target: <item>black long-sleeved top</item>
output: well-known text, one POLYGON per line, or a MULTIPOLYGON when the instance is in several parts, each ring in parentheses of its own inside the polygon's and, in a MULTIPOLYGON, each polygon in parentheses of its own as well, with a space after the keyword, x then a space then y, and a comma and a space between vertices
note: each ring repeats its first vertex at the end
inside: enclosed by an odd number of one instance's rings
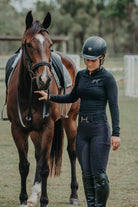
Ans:
POLYGON ((69 94, 63 95, 50 95, 50 100, 54 102, 61 103, 71 103, 76 101, 80 98, 81 99, 80 108, 79 114, 82 115, 105 114, 106 116, 106 109, 107 101, 109 102, 109 106, 111 115, 112 123, 112 136, 119 136, 119 130, 120 132, 119 123, 119 119, 118 98, 118 94, 117 85, 115 80, 112 74, 105 69, 103 68, 100 70, 95 70, 90 76, 88 69, 86 69, 82 70, 77 73, 75 82, 74 86, 72 90, 69 94))

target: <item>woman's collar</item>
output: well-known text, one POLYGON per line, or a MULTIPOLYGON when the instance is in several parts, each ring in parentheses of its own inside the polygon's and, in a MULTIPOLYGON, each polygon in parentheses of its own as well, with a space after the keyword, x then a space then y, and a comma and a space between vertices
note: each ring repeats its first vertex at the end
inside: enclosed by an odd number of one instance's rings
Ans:
POLYGON ((89 74, 90 70, 89 72, 88 68, 86 68, 88 76, 89 75, 96 74, 97 73, 103 69, 103 67, 99 69, 100 68, 98 68, 94 70, 93 70, 91 74, 89 74))

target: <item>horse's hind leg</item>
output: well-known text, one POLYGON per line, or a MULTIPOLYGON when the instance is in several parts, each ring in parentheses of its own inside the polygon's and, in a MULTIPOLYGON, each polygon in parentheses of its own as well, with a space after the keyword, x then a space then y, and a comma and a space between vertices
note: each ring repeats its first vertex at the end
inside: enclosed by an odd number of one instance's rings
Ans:
POLYGON ((39 163, 41 154, 41 150, 40 137, 38 133, 36 132, 32 132, 30 135, 30 136, 35 148, 35 152, 36 164, 36 169, 34 183, 32 188, 32 192, 30 197, 29 198, 27 202, 28 206, 35 206, 37 203, 38 197, 41 191, 41 177, 39 171, 39 163))
POLYGON ((75 143, 77 131, 77 125, 76 121, 77 117, 77 114, 73 116, 69 116, 69 118, 63 120, 64 127, 67 135, 68 143, 67 150, 69 155, 71 166, 71 194, 69 203, 73 205, 79 205, 78 194, 77 196, 78 185, 76 177, 76 154, 75 143))
POLYGON ((21 206, 19 207, 27 207, 27 201, 28 197, 26 189, 26 181, 29 170, 29 163, 27 159, 28 147, 28 134, 25 133, 18 128, 20 127, 15 126, 12 124, 11 128, 13 137, 18 150, 19 156, 19 170, 21 178, 21 185, 20 200, 21 206))

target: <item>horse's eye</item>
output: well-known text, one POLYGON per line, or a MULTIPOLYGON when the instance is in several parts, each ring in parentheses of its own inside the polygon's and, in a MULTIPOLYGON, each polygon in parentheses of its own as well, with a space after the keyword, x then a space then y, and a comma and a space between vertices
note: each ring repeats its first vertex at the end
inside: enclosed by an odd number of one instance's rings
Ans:
POLYGON ((27 45, 28 47, 32 47, 31 43, 27 43, 27 45))

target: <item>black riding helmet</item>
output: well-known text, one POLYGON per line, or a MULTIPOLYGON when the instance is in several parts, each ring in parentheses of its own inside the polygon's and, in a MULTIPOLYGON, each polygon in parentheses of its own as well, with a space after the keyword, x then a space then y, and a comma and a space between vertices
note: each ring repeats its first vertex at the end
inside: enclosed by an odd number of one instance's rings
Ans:
POLYGON ((84 43, 84 45, 83 45, 81 54, 84 59, 93 60, 97 59, 103 56, 104 54, 105 56, 107 46, 106 43, 106 42, 103 38, 96 36, 91 36, 93 37, 89 37, 84 43))

